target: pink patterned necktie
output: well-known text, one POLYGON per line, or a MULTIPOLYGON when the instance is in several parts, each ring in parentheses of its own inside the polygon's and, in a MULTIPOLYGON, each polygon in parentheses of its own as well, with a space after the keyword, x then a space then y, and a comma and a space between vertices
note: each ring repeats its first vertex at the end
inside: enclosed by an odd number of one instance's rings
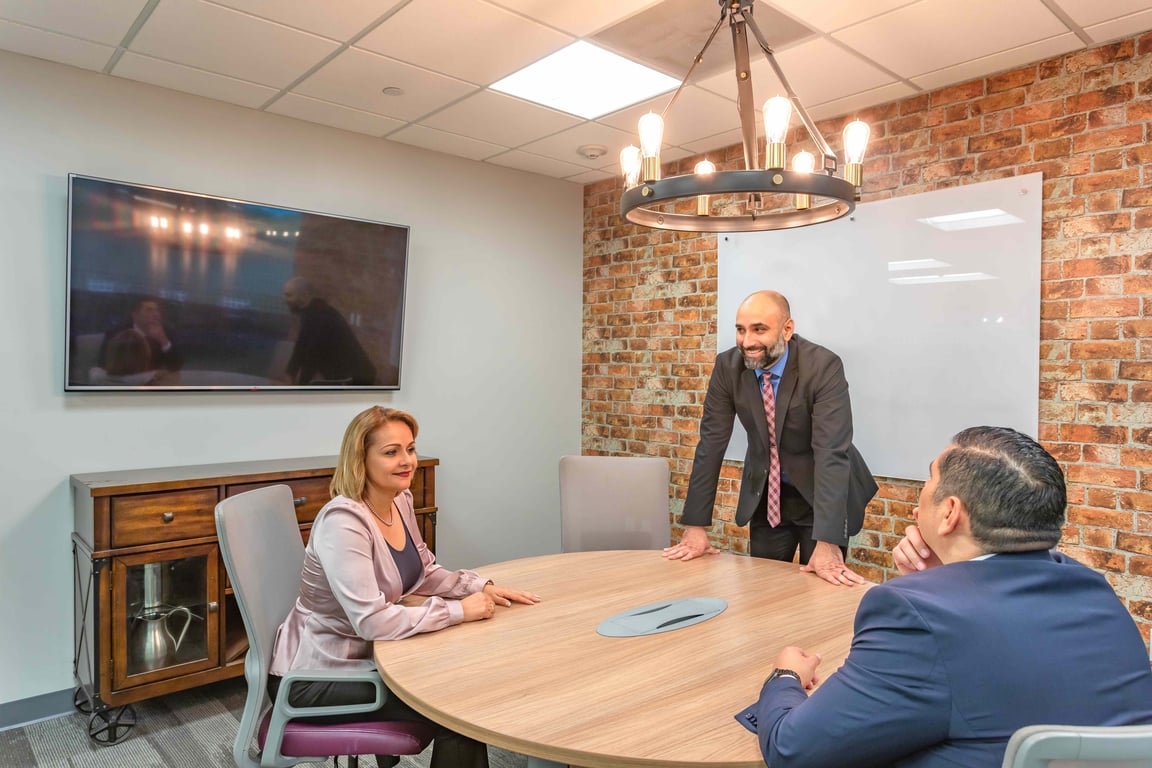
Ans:
POLYGON ((775 397, 771 381, 771 374, 765 370, 761 377, 761 389, 769 436, 770 462, 766 493, 766 501, 767 521, 771 527, 777 527, 781 523, 780 500, 780 467, 775 434, 775 397))

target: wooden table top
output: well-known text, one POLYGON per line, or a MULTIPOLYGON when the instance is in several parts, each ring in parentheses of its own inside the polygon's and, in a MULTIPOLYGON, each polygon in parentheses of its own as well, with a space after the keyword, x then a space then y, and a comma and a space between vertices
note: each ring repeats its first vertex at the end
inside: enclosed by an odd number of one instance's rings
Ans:
POLYGON ((849 650, 856 607, 868 586, 835 587, 791 564, 721 553, 686 562, 664 560, 658 551, 605 551, 551 555, 506 562, 476 569, 483 577, 541 595, 541 604, 497 608, 495 617, 397 641, 376 641, 375 657, 385 683, 414 709, 462 734, 509 750, 577 766, 620 768, 664 766, 763 767, 756 739, 732 717, 755 700, 780 648, 795 644, 824 657, 818 673, 822 680, 840 667, 849 650), (600 621, 634 607, 682 597, 719 597, 729 602, 726 611, 702 624, 639 638, 606 638, 595 633, 600 621))

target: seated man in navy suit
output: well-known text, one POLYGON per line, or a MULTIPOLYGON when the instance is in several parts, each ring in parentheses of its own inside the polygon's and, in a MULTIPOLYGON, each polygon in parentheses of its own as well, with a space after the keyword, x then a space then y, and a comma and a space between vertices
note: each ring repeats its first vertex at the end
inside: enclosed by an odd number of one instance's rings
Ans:
POLYGON ((1011 733, 1024 726, 1038 724, 1113 726, 1152 723, 1152 677, 1147 650, 1130 615, 1102 575, 1052 550, 1061 537, 1066 503, 1065 479, 1055 459, 1029 437, 1008 428, 976 427, 961 431, 933 463, 914 514, 918 524, 910 526, 892 554, 902 576, 870 589, 859 603, 851 651, 843 666, 810 695, 820 657, 793 646, 781 651, 756 703, 736 717, 757 735, 766 763, 773 768, 907 767, 924 768, 999 768, 1011 733))

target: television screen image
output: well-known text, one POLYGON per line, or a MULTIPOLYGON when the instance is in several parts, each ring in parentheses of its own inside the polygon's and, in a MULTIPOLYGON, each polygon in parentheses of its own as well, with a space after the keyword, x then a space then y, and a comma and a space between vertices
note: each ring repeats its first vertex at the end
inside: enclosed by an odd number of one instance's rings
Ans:
POLYGON ((66 391, 173 390, 385 390, 399 388, 408 236, 408 227, 76 175, 69 175, 69 202, 66 391))

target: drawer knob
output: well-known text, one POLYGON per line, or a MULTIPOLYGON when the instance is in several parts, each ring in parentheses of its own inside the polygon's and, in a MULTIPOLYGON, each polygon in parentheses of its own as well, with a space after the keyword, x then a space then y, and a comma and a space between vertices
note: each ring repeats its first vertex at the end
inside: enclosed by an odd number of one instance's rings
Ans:
POLYGON ((209 613, 215 613, 218 611, 219 605, 217 601, 213 601, 208 603, 208 609, 209 613))
POLYGON ((164 523, 171 523, 174 519, 174 513, 170 512, 163 512, 162 515, 162 519, 164 523))
POLYGON ((293 503, 295 507, 300 507, 304 505, 307 501, 307 496, 303 496, 299 497, 293 497, 293 503))

